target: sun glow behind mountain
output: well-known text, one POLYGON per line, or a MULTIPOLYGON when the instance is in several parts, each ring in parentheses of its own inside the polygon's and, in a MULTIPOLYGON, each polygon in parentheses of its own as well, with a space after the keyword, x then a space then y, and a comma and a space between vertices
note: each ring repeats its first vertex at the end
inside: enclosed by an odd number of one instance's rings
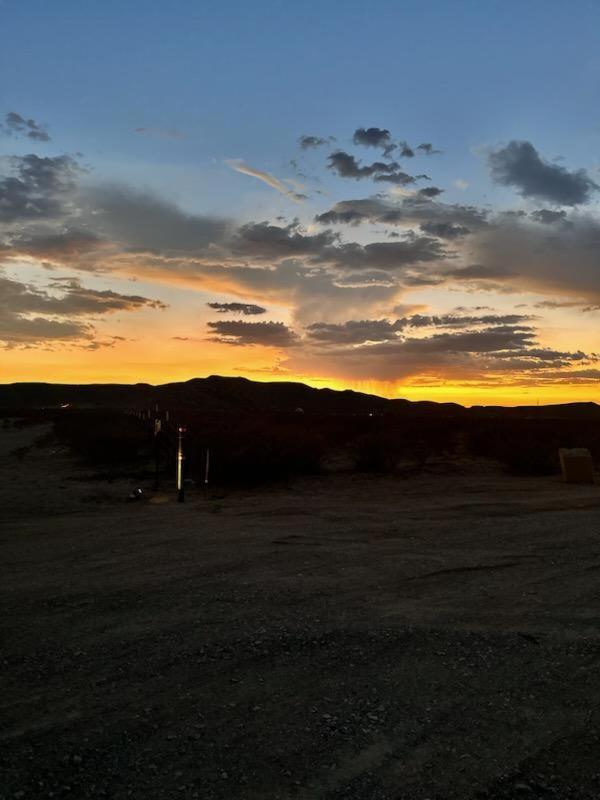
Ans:
MULTIPOLYGON (((600 287, 597 134, 592 134, 595 81, 582 62, 598 12, 579 15, 579 47, 562 41, 560 19, 544 20, 544 37, 525 34, 542 23, 532 11, 523 11, 522 34, 516 34, 508 10, 472 10, 458 36, 472 44, 468 54, 457 54, 453 12, 441 8, 434 19, 416 6, 401 12, 376 2, 368 12, 351 2, 345 20, 320 7, 316 27, 291 9, 264 16, 278 36, 269 35, 243 5, 234 16, 215 9, 198 12, 191 3, 180 20, 164 9, 150 18, 135 1, 119 17, 98 15, 91 29, 88 15, 43 7, 28 23, 33 55, 7 91, 0 129, 5 155, 0 161, 0 336, 2 381, 162 382, 218 374, 360 390, 388 396, 493 405, 598 400, 600 287), (378 64, 377 75, 358 74, 322 104, 323 53, 347 70, 366 47, 378 64), (132 24, 147 53, 162 52, 158 63, 147 55, 134 59, 124 33, 132 24), (417 33, 425 28, 437 60, 423 64, 417 33), (554 86, 552 102, 545 100, 534 64, 543 65, 554 86), (418 81, 398 80, 417 61, 422 64, 418 81), (396 22, 407 35, 400 53, 392 34, 396 22), (363 40, 378 19, 376 48, 363 40), (310 31, 314 47, 310 59, 300 46, 310 31), (253 58, 238 47, 250 30, 253 58), (94 107, 93 112, 73 103, 79 91, 94 107), (60 76, 68 66, 73 85, 67 94, 60 76), (104 71, 97 66, 108 46, 113 57, 104 71), (554 56, 559 40, 565 56, 558 68, 554 56), (509 59, 500 33, 512 36, 509 59), (286 71, 273 69, 285 55, 286 71)), ((15 47, 10 36, 25 22, 15 9, 6 19, 7 59, 15 47)))

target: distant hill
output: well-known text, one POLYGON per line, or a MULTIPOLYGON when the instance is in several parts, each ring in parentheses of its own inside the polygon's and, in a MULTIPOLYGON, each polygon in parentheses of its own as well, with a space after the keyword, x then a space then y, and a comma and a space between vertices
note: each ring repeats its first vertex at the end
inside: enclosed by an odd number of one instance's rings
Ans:
POLYGON ((470 409, 454 403, 414 402, 402 399, 391 399, 347 390, 317 389, 301 383, 285 382, 257 382, 241 377, 210 376, 191 380, 154 386, 149 384, 84 384, 20 383, 0 385, 0 409, 33 409, 58 407, 66 402, 76 408, 102 408, 106 409, 151 408, 157 403, 162 408, 245 413, 257 411, 286 412, 301 408, 308 413, 333 413, 346 414, 379 413, 420 416, 530 417, 563 419, 576 418, 589 419, 600 418, 600 406, 594 403, 574 403, 558 405, 509 407, 493 406, 476 406, 470 409))

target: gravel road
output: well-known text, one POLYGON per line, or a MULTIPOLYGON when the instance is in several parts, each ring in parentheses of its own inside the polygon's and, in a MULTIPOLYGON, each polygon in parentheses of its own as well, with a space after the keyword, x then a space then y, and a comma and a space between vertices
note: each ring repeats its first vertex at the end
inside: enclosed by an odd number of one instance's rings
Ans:
POLYGON ((0 798, 143 798, 384 800, 498 798, 599 798, 600 790, 600 487, 567 487, 554 478, 515 479, 479 466, 401 480, 342 475, 308 479, 266 490, 193 495, 181 506, 167 490, 140 503, 123 502, 132 480, 100 481, 52 446, 36 448, 20 460, 6 454, 41 430, 0 433, 0 609, 2 621, 0 716, 0 798))

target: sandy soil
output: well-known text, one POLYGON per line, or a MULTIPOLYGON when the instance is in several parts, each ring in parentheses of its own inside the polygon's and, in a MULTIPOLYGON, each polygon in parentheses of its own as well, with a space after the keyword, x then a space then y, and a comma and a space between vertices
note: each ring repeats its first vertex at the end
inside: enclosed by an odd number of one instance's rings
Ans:
POLYGON ((1 666, 0 798, 311 798, 372 800, 426 798, 598 798, 600 792, 600 487, 566 487, 557 478, 513 479, 483 465, 462 465, 407 480, 343 475, 307 479, 268 490, 190 495, 181 506, 168 491, 136 505, 123 500, 137 481, 126 476, 108 483, 48 441, 19 458, 9 453, 47 432, 37 428, 0 430, 1 666))

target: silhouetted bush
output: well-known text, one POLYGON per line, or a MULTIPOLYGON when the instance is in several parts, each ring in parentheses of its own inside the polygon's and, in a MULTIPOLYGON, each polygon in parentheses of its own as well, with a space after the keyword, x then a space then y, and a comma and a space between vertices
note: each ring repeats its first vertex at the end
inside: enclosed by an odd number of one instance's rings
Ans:
POLYGON ((467 449, 472 455, 488 457, 497 461, 513 474, 530 475, 546 475, 559 473, 560 469, 558 452, 560 448, 587 447, 591 452, 593 457, 597 462, 600 457, 600 433, 597 422, 586 420, 574 420, 524 419, 497 419, 477 420, 468 425, 466 437, 467 449))
POLYGON ((117 464, 131 462, 143 454, 148 454, 149 434, 142 422, 134 417, 117 412, 85 412, 69 411, 56 418, 54 425, 54 431, 57 438, 71 448, 73 452, 92 463, 117 464))
POLYGON ((352 449, 355 469, 361 472, 389 473, 394 471, 400 456, 397 442, 391 440, 389 434, 380 431, 363 434, 357 437, 352 444, 352 449))
POLYGON ((326 442, 320 435, 292 424, 286 426, 279 424, 255 424, 231 421, 228 427, 215 427, 204 434, 189 433, 187 444, 188 461, 186 473, 197 480, 203 481, 206 449, 210 448, 210 481, 217 484, 252 485, 285 479, 293 476, 317 473, 320 469, 326 442))
POLYGON ((354 438, 351 444, 356 469, 360 471, 390 473, 401 467, 403 472, 420 472, 431 458, 443 456, 447 457, 456 451, 458 431, 451 420, 440 420, 376 418, 371 421, 371 430, 354 438))

